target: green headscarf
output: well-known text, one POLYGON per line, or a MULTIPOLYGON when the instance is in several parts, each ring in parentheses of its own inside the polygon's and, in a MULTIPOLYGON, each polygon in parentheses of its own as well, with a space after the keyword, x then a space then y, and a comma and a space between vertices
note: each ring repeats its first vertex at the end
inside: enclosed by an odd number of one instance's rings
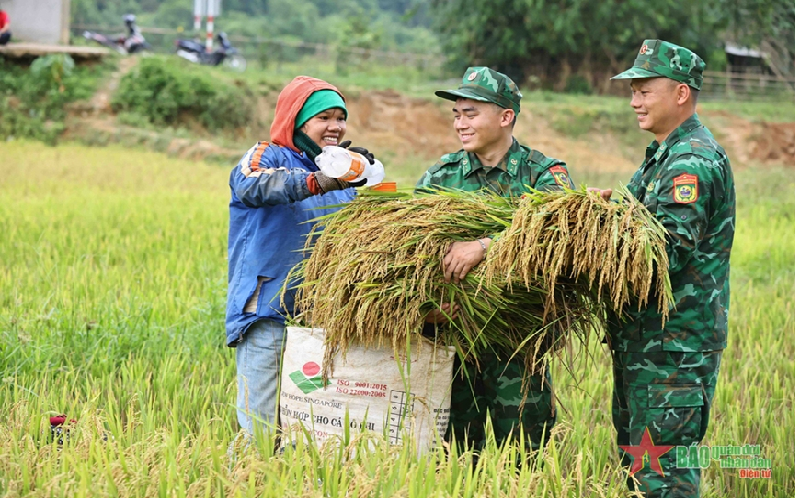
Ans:
POLYGON ((334 108, 339 108, 343 110, 346 120, 348 115, 347 109, 344 101, 340 95, 334 90, 321 90, 313 92, 306 101, 296 117, 295 125, 295 129, 299 129, 310 119, 316 115, 326 110, 334 108))

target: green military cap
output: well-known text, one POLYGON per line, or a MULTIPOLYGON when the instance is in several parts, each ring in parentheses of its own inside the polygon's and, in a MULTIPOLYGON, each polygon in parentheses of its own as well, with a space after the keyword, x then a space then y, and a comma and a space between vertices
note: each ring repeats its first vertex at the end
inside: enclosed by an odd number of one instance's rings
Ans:
POLYGON ((462 78, 462 83, 457 90, 435 91, 436 95, 445 99, 455 101, 459 98, 467 98, 483 102, 490 102, 507 109, 513 109, 517 115, 520 111, 520 100, 522 96, 517 85, 506 75, 486 67, 469 67, 462 78))
POLYGON ((705 68, 705 63, 698 55, 686 48, 661 40, 645 40, 635 60, 632 68, 613 77, 613 79, 649 78, 666 77, 688 85, 695 89, 700 91, 703 81, 703 72, 705 68))

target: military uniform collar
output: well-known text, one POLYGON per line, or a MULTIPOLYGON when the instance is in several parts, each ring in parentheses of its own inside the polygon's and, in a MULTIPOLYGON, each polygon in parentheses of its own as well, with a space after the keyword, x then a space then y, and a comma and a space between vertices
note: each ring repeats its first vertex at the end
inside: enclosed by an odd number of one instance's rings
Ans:
MULTIPOLYGON (((522 151, 521 146, 517 140, 513 137, 511 146, 506 154, 495 167, 503 171, 507 172, 512 176, 516 176, 519 165, 522 159, 522 151)), ((464 176, 467 177, 478 170, 485 168, 475 153, 466 153, 462 161, 463 171, 464 176)))
POLYGON ((669 149, 674 145, 681 141, 688 136, 697 128, 703 126, 695 113, 686 120, 678 127, 660 144, 655 140, 647 147, 646 154, 647 161, 654 157, 658 159, 669 149))

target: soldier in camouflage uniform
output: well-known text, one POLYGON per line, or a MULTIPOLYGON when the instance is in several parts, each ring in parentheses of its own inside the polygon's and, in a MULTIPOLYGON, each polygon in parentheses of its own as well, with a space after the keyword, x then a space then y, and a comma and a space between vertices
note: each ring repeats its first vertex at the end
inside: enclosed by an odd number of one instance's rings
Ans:
MULTIPOLYGON (((565 163, 522 145, 511 135, 520 106, 521 94, 516 84, 505 75, 485 67, 469 67, 458 90, 436 91, 437 96, 454 101, 454 127, 463 145, 463 150, 445 155, 421 177, 416 187, 418 192, 427 192, 439 187, 473 191, 488 189, 506 196, 521 196, 530 187, 540 190, 573 188, 565 163)), ((509 355, 496 352, 480 359, 480 368, 467 364, 454 379, 451 398, 451 429, 457 441, 462 442, 466 438, 475 449, 482 448, 486 440, 485 427, 489 413, 498 444, 510 437, 518 437, 518 430, 524 431, 526 441, 532 449, 538 449, 543 441, 547 441, 555 419, 550 374, 531 376, 529 392, 524 406, 520 406, 523 398, 522 382, 527 373, 522 359, 508 360, 509 355)), ((473 267, 483 260, 492 238, 486 237, 475 241, 453 243, 443 262, 446 279, 458 282, 473 267)), ((429 315, 429 322, 446 322, 445 313, 438 310, 429 315)), ((452 311, 447 304, 444 312, 452 311)))
MULTIPOLYGON (((611 326, 608 336, 613 354, 614 391, 612 412, 622 460, 648 497, 693 497, 699 494, 700 469, 677 468, 674 450, 665 447, 700 443, 706 432, 723 349, 726 345, 729 298, 729 258, 735 230, 735 188, 729 159, 710 131, 700 122, 695 110, 705 65, 700 57, 688 49, 661 40, 646 40, 641 47, 632 67, 612 79, 631 79, 632 102, 640 127, 654 134, 656 138, 646 150, 645 160, 631 180, 628 188, 662 223, 668 231, 667 250, 674 304, 664 328, 656 306, 631 309, 629 319, 611 326)), ((628 479, 629 489, 634 489, 634 480, 628 479)))

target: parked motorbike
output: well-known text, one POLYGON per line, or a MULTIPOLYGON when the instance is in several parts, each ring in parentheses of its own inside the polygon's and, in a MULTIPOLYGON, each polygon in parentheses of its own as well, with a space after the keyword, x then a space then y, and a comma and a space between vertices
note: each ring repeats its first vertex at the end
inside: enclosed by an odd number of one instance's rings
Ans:
POLYGON ((245 71, 246 67, 246 60, 231 43, 227 35, 222 32, 216 36, 219 45, 218 48, 211 52, 207 52, 204 45, 198 41, 179 39, 175 41, 176 51, 177 55, 191 62, 203 65, 217 66, 222 65, 229 69, 240 72, 245 71))
POLYGON ((87 39, 98 43, 104 46, 112 49, 122 54, 133 54, 142 52, 151 49, 151 45, 140 35, 135 35, 132 37, 127 37, 122 35, 116 36, 111 36, 85 31, 83 35, 87 39))
POLYGON ((146 42, 140 30, 135 23, 135 16, 131 15, 126 15, 123 19, 128 30, 127 34, 117 35, 107 35, 86 31, 82 34, 85 38, 117 51, 121 54, 133 54, 142 52, 151 48, 150 44, 146 42))

